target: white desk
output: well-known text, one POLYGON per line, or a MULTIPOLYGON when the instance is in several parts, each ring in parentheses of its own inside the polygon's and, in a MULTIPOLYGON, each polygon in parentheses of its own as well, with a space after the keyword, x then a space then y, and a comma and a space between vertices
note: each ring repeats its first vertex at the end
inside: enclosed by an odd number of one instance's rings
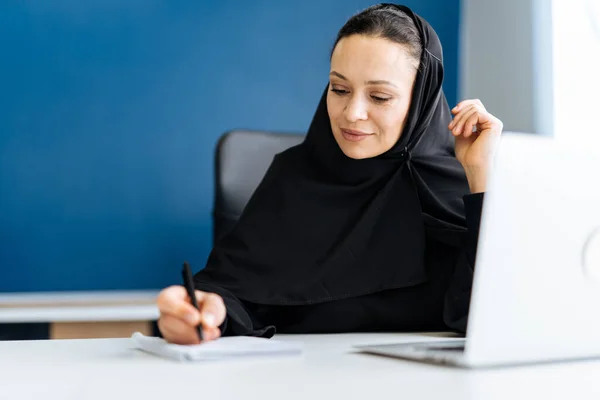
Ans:
POLYGON ((304 355, 198 363, 178 363, 133 350, 128 339, 98 339, 25 342, 0 342, 0 399, 79 399, 83 400, 128 399, 174 399, 233 399, 238 400, 261 399, 303 400, 392 399, 479 400, 511 399, 600 399, 600 361, 593 361, 471 371, 355 353, 350 346, 354 344, 379 343, 427 339, 436 340, 435 336, 391 334, 345 334, 347 335, 279 336, 275 338, 304 342, 304 355))
POLYGON ((155 303, 158 291, 111 291, 20 293, 0 294, 0 323, 50 323, 50 337, 56 339, 89 338, 128 337, 132 332, 140 331, 146 334, 152 334, 151 322, 159 318, 159 312, 155 303))

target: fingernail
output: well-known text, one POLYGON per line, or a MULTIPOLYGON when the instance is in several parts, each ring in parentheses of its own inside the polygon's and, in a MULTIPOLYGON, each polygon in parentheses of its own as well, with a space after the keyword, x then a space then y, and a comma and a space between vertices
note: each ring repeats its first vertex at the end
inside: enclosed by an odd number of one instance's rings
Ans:
POLYGON ((216 323, 216 319, 214 315, 210 313, 204 313, 203 315, 203 319, 207 326, 214 327, 216 323))

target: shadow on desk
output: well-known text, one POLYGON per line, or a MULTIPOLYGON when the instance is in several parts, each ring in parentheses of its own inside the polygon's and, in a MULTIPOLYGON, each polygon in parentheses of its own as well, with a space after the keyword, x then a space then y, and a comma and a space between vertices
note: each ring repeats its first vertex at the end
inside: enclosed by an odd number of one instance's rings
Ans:
POLYGON ((42 340, 49 339, 49 330, 50 332, 49 324, 45 323, 2 323, 0 326, 0 340, 6 341, 15 340, 42 340))
MULTIPOLYGON (((45 340, 50 339, 50 324, 46 323, 0 323, 0 341, 32 340, 45 340)), ((152 321, 152 332, 154 336, 161 336, 156 321, 152 321)))

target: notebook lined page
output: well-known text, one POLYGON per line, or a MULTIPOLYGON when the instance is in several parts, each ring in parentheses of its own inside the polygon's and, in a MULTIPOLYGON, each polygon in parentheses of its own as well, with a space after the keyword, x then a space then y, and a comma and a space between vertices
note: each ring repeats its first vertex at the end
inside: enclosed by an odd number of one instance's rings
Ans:
POLYGON ((230 358, 265 355, 301 354, 302 350, 301 344, 296 342, 288 342, 262 338, 241 336, 231 337, 224 337, 211 341, 196 345, 180 345, 169 343, 162 338, 146 336, 136 331, 131 338, 136 348, 143 351, 162 357, 182 361, 193 361, 214 360, 230 358))

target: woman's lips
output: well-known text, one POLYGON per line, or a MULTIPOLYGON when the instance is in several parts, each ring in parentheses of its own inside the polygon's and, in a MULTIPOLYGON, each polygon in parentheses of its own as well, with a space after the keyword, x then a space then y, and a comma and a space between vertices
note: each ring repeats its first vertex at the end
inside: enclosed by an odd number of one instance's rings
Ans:
POLYGON ((357 142, 364 140, 366 138, 372 134, 365 133, 360 131, 351 130, 347 129, 341 129, 342 136, 348 141, 357 142))

